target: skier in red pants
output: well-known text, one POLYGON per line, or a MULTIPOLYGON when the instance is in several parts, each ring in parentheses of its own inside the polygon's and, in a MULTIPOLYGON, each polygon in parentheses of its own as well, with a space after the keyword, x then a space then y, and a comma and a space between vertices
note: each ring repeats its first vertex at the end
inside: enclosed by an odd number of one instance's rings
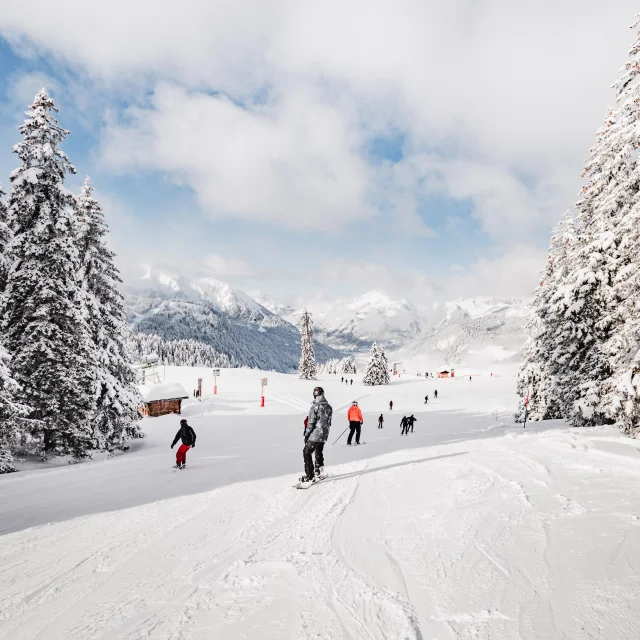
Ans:
POLYGON ((175 467, 178 469, 184 469, 186 466, 186 453, 191 447, 195 447, 196 439, 195 431, 188 424, 186 419, 182 419, 180 422, 180 428, 175 437, 170 449, 172 449, 180 438, 182 442, 176 454, 176 463, 175 467))

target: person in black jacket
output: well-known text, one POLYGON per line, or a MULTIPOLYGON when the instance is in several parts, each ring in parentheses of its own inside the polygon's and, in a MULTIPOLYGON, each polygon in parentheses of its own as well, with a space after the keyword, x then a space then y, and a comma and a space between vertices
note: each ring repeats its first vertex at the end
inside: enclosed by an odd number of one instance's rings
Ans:
POLYGON ((186 419, 182 419, 180 422, 180 428, 177 433, 171 446, 172 450, 180 438, 182 442, 176 454, 176 468, 183 469, 186 467, 186 453, 191 447, 195 447, 196 439, 195 431, 188 424, 186 419))
POLYGON ((401 435, 408 435, 408 430, 409 426, 408 425, 408 421, 406 416, 403 416, 402 421, 401 419, 400 425, 402 429, 401 431, 401 435))
POLYGON ((412 413, 411 415, 407 420, 407 433, 408 433, 410 428, 412 434, 414 431, 414 424, 416 420, 417 422, 417 417, 416 419, 412 413))

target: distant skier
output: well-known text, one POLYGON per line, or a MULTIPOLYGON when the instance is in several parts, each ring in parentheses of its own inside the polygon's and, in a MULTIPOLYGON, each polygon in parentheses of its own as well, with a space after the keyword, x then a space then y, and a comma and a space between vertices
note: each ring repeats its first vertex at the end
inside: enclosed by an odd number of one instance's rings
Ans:
POLYGON ((345 382, 344 381, 344 376, 342 376, 341 379, 341 383, 345 382))
POLYGON ((389 409, 392 410, 393 408, 393 401, 390 401, 389 404, 389 409))
POLYGON ((425 394, 424 404, 428 404, 429 400, 429 398, 428 393, 426 396, 425 394))
POLYGON ((363 418, 362 413, 358 405, 357 401, 353 401, 351 406, 348 411, 347 417, 349 422, 350 431, 347 442, 347 445, 351 445, 354 433, 355 433, 356 445, 360 444, 361 427, 363 423, 363 418))
POLYGON ((324 478, 324 465, 323 448, 328 438, 332 420, 332 408, 324 396, 324 391, 322 387, 315 387, 313 391, 314 399, 310 409, 304 434, 305 446, 303 450, 303 458, 305 470, 305 475, 300 478, 300 483, 312 483, 324 478), (313 458, 315 453, 315 466, 313 458))
POLYGON ((472 381, 472 377, 470 374, 469 379, 469 381, 472 381))
POLYGON ((381 429, 383 428, 383 424, 384 420, 383 414, 380 414, 379 418, 378 419, 378 428, 381 429))
POLYGON ((437 399, 438 397, 438 393, 437 389, 435 390, 434 391, 434 398, 437 399))
POLYGON ((353 379, 350 380, 350 384, 352 387, 353 383, 353 379))
POLYGON ((403 417, 400 423, 401 429, 401 435, 405 435, 406 433, 408 436, 408 421, 406 416, 403 416, 403 417))
POLYGON ((176 463, 175 468, 180 469, 184 469, 186 466, 186 453, 190 448, 195 447, 196 439, 195 431, 188 424, 186 419, 182 419, 180 422, 180 428, 177 433, 171 446, 172 450, 180 438, 182 442, 176 454, 176 463))
POLYGON ((417 417, 416 419, 412 413, 411 415, 408 419, 407 417, 407 424, 408 424, 407 429, 407 433, 408 433, 410 427, 412 434, 414 431, 414 424, 416 420, 417 422, 417 417))

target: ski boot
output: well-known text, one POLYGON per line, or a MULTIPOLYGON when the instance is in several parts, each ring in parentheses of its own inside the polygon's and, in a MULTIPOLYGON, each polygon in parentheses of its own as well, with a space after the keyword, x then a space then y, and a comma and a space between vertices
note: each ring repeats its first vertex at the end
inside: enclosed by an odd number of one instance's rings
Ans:
POLYGON ((319 467, 315 472, 314 478, 313 481, 316 482, 324 479, 325 478, 324 469, 323 467, 319 467))

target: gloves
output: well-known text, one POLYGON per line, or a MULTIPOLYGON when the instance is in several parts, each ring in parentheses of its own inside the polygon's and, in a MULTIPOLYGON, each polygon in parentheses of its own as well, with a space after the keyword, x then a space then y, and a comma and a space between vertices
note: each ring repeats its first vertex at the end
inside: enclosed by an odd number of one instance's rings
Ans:
POLYGON ((169 447, 172 449, 173 449, 174 445, 173 444, 169 447))
POLYGON ((195 444, 194 442, 191 446, 191 448, 195 448, 195 444))

